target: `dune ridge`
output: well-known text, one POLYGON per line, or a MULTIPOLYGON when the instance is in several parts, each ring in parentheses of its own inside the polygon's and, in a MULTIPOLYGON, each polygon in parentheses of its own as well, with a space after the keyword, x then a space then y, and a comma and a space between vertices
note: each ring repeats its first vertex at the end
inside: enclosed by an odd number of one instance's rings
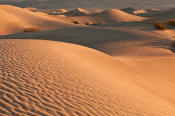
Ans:
POLYGON ((115 21, 122 22, 126 22, 141 21, 145 20, 147 19, 139 16, 129 14, 117 9, 109 9, 111 10, 107 10, 103 11, 100 15, 100 19, 101 17, 107 19, 105 20, 110 20, 110 22, 117 22, 115 21))
POLYGON ((154 17, 146 18, 126 13, 118 9, 100 10, 102 11, 80 9, 80 8, 74 10, 73 14, 71 14, 72 11, 66 11, 63 13, 70 13, 69 15, 60 14, 55 11, 38 11, 38 9, 26 8, 19 8, 14 6, 4 5, 0 5, 0 12, 2 17, 0 21, 2 21, 0 36, 0 115, 5 116, 21 116, 25 115, 30 116, 174 116, 175 112, 175 81, 174 79, 175 75, 174 71, 175 67, 175 51, 172 45, 174 39, 173 34, 175 29, 171 29, 163 31, 154 29, 152 25, 154 17), (34 26, 40 27, 41 31, 23 33, 24 28, 34 26), (78 24, 71 24, 76 20, 78 24), (83 12, 83 16, 78 14, 83 12))
POLYGON ((6 35, 12 33, 24 32, 22 31, 26 28, 31 28, 36 27, 42 29, 40 30, 45 30, 57 28, 61 28, 70 27, 71 25, 60 21, 53 18, 48 15, 48 16, 40 14, 35 13, 28 10, 27 10, 13 6, 7 5, 0 5, 1 18, 0 21, 2 24, 1 28, 0 26, 1 32, 0 30, 0 35, 6 35))
POLYGON ((81 26, 86 24, 104 24, 108 23, 125 22, 142 21, 148 19, 143 17, 132 15, 116 9, 112 9, 103 11, 95 10, 87 10, 79 8, 74 10, 62 13, 59 15, 48 15, 51 13, 44 12, 40 12, 42 11, 36 12, 31 10, 20 8, 14 6, 6 5, 0 5, 0 10, 2 18, 0 20, 2 24, 0 33, 0 35, 7 35, 7 34, 23 32, 25 28, 40 28, 40 30, 46 30, 71 27, 74 27, 73 22, 76 21, 81 24, 81 26))
POLYGON ((133 15, 134 14, 129 14, 122 11, 118 9, 110 9, 101 11, 99 10, 90 11, 90 10, 79 9, 75 9, 75 10, 68 12, 62 13, 64 14, 68 16, 68 17, 65 18, 68 20, 75 20, 79 22, 81 24, 86 24, 88 22, 90 24, 106 24, 111 23, 128 22, 138 22, 146 20, 147 20, 149 19, 144 17, 133 15))
POLYGON ((99 52, 91 49, 76 45, 40 40, 1 40, 1 80, 1 93, 0 110, 1 114, 12 115, 20 115, 24 114, 29 115, 65 115, 70 116, 75 115, 126 115, 130 116, 139 115, 158 115, 163 116, 166 114, 172 116, 175 112, 173 105, 163 99, 161 99, 149 91, 139 86, 126 78, 126 74, 125 71, 131 69, 121 61, 99 52), (135 92, 139 90, 139 94, 135 92))

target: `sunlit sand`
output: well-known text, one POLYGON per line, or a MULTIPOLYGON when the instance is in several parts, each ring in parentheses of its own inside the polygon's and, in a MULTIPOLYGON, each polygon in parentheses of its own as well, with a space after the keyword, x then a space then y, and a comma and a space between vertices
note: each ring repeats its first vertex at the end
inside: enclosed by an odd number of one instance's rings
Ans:
POLYGON ((34 116, 101 116, 175 116, 175 59, 173 43, 175 30, 171 26, 164 30, 158 30, 154 28, 154 19, 161 20, 175 19, 175 15, 167 14, 175 11, 171 10, 165 11, 153 10, 131 10, 133 11, 115 9, 99 10, 88 10, 79 8, 74 10, 60 9, 49 11, 45 11, 32 8, 20 8, 15 6, 5 5, 0 5, 0 36, 0 111, 0 115, 5 116, 21 116, 25 115, 34 116))

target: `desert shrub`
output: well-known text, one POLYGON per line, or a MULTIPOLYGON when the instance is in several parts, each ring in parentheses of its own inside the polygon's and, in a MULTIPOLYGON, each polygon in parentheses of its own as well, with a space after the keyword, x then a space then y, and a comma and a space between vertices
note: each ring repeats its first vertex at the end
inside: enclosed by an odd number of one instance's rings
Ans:
POLYGON ((101 22, 96 22, 91 25, 94 26, 99 25, 104 23, 101 22))
POLYGON ((79 24, 79 22, 77 21, 73 21, 74 24, 79 24))
POLYGON ((175 48, 175 42, 174 40, 171 44, 172 47, 175 48))
POLYGON ((25 27, 24 32, 29 32, 40 31, 40 29, 39 28, 31 27, 30 28, 26 28, 25 27))
POLYGON ((86 22, 83 24, 88 25, 95 26, 101 24, 99 23, 92 23, 86 22))
POLYGON ((88 22, 83 23, 86 25, 92 25, 88 22))
POLYGON ((166 25, 163 24, 158 21, 154 21, 154 27, 157 29, 162 30, 166 30, 166 25))
POLYGON ((167 26, 168 25, 175 26, 175 20, 168 20, 170 21, 166 21, 167 26))
POLYGON ((94 26, 98 25, 98 23, 93 23, 92 26, 94 26))

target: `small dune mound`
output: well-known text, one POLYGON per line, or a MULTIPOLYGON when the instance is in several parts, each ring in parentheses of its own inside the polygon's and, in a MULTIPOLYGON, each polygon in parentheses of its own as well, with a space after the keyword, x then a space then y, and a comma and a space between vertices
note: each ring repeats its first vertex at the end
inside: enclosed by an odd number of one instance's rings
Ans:
POLYGON ((65 9, 55 9, 53 10, 49 10, 52 12, 58 13, 62 13, 69 12, 65 9))
POLYGON ((146 18, 130 14, 129 14, 117 9, 109 9, 111 10, 106 10, 99 14, 98 14, 100 17, 101 18, 106 22, 126 22, 141 21, 146 20, 146 18))
POLYGON ((147 11, 143 9, 140 9, 133 12, 135 14, 140 14, 147 13, 147 11))
POLYGON ((173 9, 163 10, 165 11, 160 11, 154 14, 152 17, 154 17, 158 19, 166 20, 171 19, 175 19, 175 8, 171 8, 173 9))
POLYGON ((68 12, 63 13, 64 15, 69 16, 86 16, 87 15, 87 11, 86 10, 81 8, 77 8, 77 9, 72 10, 68 12))
POLYGON ((127 7, 129 8, 120 9, 123 11, 130 14, 139 14, 146 13, 148 12, 144 9, 138 9, 131 7, 127 7))
POLYGON ((126 7, 128 8, 124 8, 120 10, 130 14, 133 14, 134 11, 138 10, 138 9, 131 7, 126 7))
POLYGON ((93 15, 94 14, 100 13, 104 10, 88 10, 80 8, 78 8, 76 9, 62 13, 62 14, 70 17, 83 16, 93 15))
POLYGON ((160 9, 156 8, 152 8, 150 9, 146 9, 147 12, 152 13, 156 13, 160 12, 160 9))

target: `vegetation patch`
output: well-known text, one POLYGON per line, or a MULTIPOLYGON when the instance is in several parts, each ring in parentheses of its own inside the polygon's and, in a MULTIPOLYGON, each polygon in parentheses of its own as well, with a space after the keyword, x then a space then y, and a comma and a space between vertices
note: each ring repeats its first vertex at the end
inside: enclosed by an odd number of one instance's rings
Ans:
POLYGON ((173 41, 171 45, 174 49, 175 47, 175 41, 173 41))
POLYGON ((79 24, 79 22, 77 21, 73 21, 74 24, 79 24))
POLYGON ((175 20, 170 20, 166 21, 166 24, 168 25, 175 26, 175 20))
POLYGON ((26 28, 25 27, 24 32, 31 32, 40 31, 40 29, 38 28, 32 27, 28 27, 30 28, 26 28))
POLYGON ((166 25, 163 24, 159 21, 154 21, 154 27, 157 29, 162 30, 166 30, 167 29, 166 25))
POLYGON ((98 23, 93 23, 92 26, 100 25, 98 23))
POLYGON ((92 25, 88 22, 83 23, 86 25, 92 25))

